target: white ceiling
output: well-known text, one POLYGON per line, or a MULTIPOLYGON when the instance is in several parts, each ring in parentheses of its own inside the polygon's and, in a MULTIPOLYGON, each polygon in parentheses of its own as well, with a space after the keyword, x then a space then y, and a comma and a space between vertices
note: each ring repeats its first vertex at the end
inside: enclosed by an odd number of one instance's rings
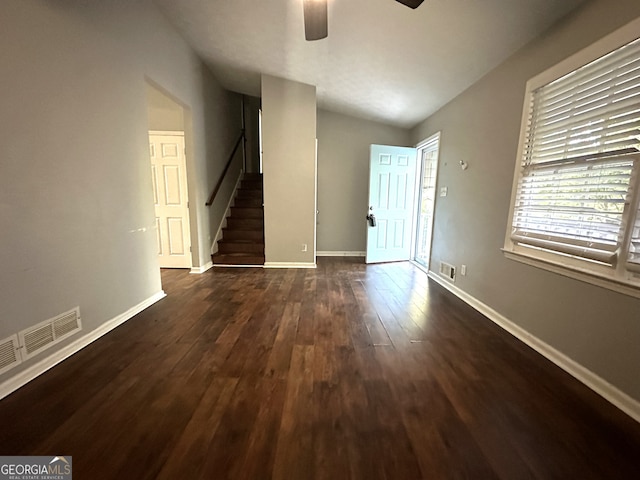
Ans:
POLYGON ((414 11, 392 0, 329 0, 329 38, 309 43, 304 38, 302 0, 153 0, 210 67, 223 86, 229 90, 260 97, 260 75, 264 73, 314 85, 317 89, 318 107, 408 128, 415 125, 437 110, 585 0, 427 0, 414 11))

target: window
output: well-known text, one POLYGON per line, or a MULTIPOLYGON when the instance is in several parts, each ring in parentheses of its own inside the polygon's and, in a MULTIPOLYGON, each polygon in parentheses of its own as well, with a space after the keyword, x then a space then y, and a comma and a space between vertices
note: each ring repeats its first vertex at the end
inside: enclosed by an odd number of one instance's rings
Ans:
POLYGON ((528 82, 508 232, 504 250, 508 256, 562 273, 577 272, 570 275, 592 281, 594 277, 605 280, 603 286, 624 285, 632 287, 632 294, 640 296, 640 67, 640 39, 637 34, 640 29, 640 19, 528 82))

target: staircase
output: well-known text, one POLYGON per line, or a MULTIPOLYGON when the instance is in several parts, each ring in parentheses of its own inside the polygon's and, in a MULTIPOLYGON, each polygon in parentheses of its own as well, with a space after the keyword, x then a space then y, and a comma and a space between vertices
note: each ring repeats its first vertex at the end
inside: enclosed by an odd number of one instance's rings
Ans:
POLYGON ((223 231, 223 237, 218 242, 218 252, 212 256, 213 265, 264 265, 264 218, 263 205, 262 174, 245 173, 238 190, 233 205, 230 210, 230 214, 227 218, 227 224, 223 231))

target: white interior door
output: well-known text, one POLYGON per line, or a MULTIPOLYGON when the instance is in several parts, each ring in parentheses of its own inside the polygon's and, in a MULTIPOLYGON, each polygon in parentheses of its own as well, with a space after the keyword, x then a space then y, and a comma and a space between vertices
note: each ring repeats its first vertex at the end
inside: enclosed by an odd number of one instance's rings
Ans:
POLYGON ((369 193, 368 217, 374 217, 367 220, 367 239, 366 262, 371 263, 409 260, 411 256, 416 166, 416 149, 412 148, 380 145, 371 145, 370 150, 369 193))
POLYGON ((157 234, 158 254, 160 267, 167 268, 188 268, 192 266, 190 247, 190 237, 185 153, 184 135, 174 135, 149 132, 150 151, 157 234))

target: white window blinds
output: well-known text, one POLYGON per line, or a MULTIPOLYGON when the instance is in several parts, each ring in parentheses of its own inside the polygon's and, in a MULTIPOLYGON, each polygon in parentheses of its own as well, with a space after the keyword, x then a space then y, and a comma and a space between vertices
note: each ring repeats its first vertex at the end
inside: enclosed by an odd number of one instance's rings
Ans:
POLYGON ((525 163, 540 163, 579 157, 607 156, 619 153, 630 153, 639 151, 640 121, 640 38, 601 58, 590 63, 534 91, 525 152, 525 163))
POLYGON ((514 207, 511 238, 514 243, 532 246, 613 265, 622 249, 626 230, 633 227, 632 239, 627 262, 640 267, 640 219, 635 220, 630 207, 637 177, 634 173, 640 157, 640 45, 638 39, 566 75, 531 92, 519 180, 514 207))

